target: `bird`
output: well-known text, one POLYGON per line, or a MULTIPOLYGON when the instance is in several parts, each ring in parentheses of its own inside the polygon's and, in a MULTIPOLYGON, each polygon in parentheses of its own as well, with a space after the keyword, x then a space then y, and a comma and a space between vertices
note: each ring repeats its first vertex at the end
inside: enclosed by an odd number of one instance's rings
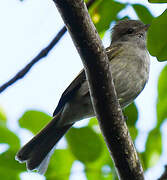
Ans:
MULTIPOLYGON (((146 47, 146 36, 149 25, 142 22, 138 20, 132 20, 126 19, 118 21, 112 30, 111 41, 110 45, 105 50, 108 57, 109 63, 111 67, 111 72, 113 79, 114 84, 119 102, 122 109, 131 104, 144 88, 148 80, 149 76, 150 63, 149 54, 146 47)), ((63 93, 53 114, 53 119, 35 136, 26 144, 20 149, 16 155, 16 160, 22 163, 25 162, 28 170, 32 170, 36 169, 38 173, 43 174, 46 172, 49 162, 51 156, 55 148, 57 143, 72 126, 76 122, 86 118, 94 117, 95 115, 92 104, 90 96, 88 84, 85 73, 84 68, 79 74, 72 82, 63 93)))

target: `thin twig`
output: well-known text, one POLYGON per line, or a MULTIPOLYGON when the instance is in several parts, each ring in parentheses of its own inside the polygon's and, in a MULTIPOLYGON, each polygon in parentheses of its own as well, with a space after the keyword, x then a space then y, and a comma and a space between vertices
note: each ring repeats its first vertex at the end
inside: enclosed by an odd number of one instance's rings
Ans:
MULTIPOLYGON (((10 80, 6 82, 1 86, 0 87, 0 93, 1 93, 7 88, 12 85, 19 80, 25 76, 34 65, 35 64, 42 59, 48 55, 48 54, 59 41, 63 36, 66 32, 67 30, 65 26, 58 32, 58 33, 50 43, 49 45, 39 52, 39 54, 34 58, 22 69, 13 76, 10 80)), ((89 0, 87 3, 87 8, 88 8, 97 0, 89 0)))
POLYGON ((65 33, 67 31, 65 25, 58 33, 54 39, 52 40, 50 44, 41 51, 40 52, 35 58, 30 61, 30 63, 29 63, 22 69, 13 77, 7 82, 5 83, 1 86, 0 87, 0 93, 20 79, 24 77, 29 71, 32 67, 32 66, 43 58, 47 56, 48 54, 52 49, 58 42, 62 37, 65 33))

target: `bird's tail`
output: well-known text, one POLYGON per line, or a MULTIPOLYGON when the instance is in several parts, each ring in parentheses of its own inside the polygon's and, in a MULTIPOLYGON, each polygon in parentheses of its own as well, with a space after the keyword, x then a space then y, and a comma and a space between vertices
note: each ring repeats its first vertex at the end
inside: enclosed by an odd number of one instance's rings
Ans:
POLYGON ((50 158, 54 150, 54 148, 56 144, 61 138, 69 129, 72 125, 72 124, 61 127, 57 126, 57 122, 58 122, 61 115, 61 113, 59 113, 59 114, 55 116, 51 122, 33 138, 25 145, 24 145, 16 155, 16 159, 20 161, 21 162, 26 162, 27 168, 28 169, 30 170, 37 169, 40 174, 44 174, 47 169, 50 158))

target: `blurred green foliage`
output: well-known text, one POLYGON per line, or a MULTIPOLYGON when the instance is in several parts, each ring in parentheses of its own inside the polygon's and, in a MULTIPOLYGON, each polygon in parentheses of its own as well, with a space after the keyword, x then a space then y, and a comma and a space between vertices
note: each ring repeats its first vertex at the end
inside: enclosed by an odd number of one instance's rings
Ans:
POLYGON ((166 22, 167 16, 167 10, 166 10, 158 17, 153 19, 151 26, 148 32, 148 49, 150 53, 152 56, 156 56, 159 61, 166 61, 167 59, 167 40, 166 36, 167 28, 167 20, 166 22))
POLYGON ((5 151, 6 152, 0 153, 0 176, 2 179, 9 180, 13 179, 14 180, 19 180, 19 173, 24 171, 25 169, 25 165, 22 165, 16 162, 15 159, 15 155, 18 150, 19 147, 20 149, 20 144, 19 139, 16 134, 9 130, 7 126, 7 118, 5 114, 1 108, 0 110, 0 144, 6 144, 10 147, 5 151))
POLYGON ((101 140, 97 134, 89 127, 84 127, 80 128, 71 128, 71 129, 67 134, 66 136, 68 144, 74 156, 80 161, 84 163, 87 163, 92 162, 99 158, 102 152, 103 148, 103 144, 101 140))
MULTIPOLYGON (((71 172, 72 165, 76 161, 80 161, 84 166, 84 172, 88 180, 117 180, 118 178, 112 161, 102 135, 101 135, 96 118, 91 118, 87 126, 80 128, 72 128, 66 135, 67 147, 55 150, 50 162, 48 170, 46 174, 46 179, 51 180, 68 180, 71 173, 79 173, 77 172, 71 172)), ((162 135, 160 129, 167 117, 167 65, 161 73, 159 78, 158 85, 157 114, 157 125, 149 132, 145 146, 145 150, 139 154, 142 163, 145 171, 157 163, 162 153, 162 135)), ((26 170, 25 164, 19 164, 14 158, 16 153, 20 147, 20 141, 18 136, 7 127, 7 117, 1 108, 0 110, 0 144, 6 144, 10 147, 5 151, 0 154, 0 175, 1 179, 10 180, 20 180, 19 176, 21 172, 25 172, 26 170)), ((155 19, 150 12, 145 6, 138 4, 131 5, 139 19, 146 23, 151 23, 151 27, 148 34, 148 48, 151 55, 155 56, 160 60, 167 60, 167 40, 166 36, 167 28, 167 11, 155 19)), ((89 10, 92 19, 99 33, 102 37, 109 28, 111 23, 117 21, 120 17, 119 15, 120 11, 125 9, 130 4, 117 2, 110 0, 96 0, 95 2, 89 10)), ((35 110, 31 110, 25 112, 19 120, 20 127, 28 130, 35 134, 50 121, 51 117, 45 113, 35 110)), ((124 111, 129 130, 133 140, 135 141, 138 134, 138 130, 136 126, 136 123, 138 119, 138 113, 136 105, 131 103, 124 111)), ((154 0, 150 0, 150 2, 155 2, 154 0)), ((128 15, 124 17, 128 17, 128 15)), ((161 2, 157 0, 156 1, 161 2)))
POLYGON ((97 30, 98 30, 99 34, 104 34, 106 30, 108 30, 111 23, 113 21, 117 18, 117 14, 124 8, 125 8, 126 5, 121 3, 110 0, 103 0, 105 1, 100 1, 100 3, 98 3, 96 7, 93 8, 90 12, 90 14, 95 25, 97 30), (109 9, 110 6, 110 10, 107 11, 106 9, 109 9))
POLYGON ((149 10, 144 6, 139 4, 133 4, 132 6, 134 9, 139 18, 142 22, 146 24, 150 24, 152 21, 154 17, 153 16, 149 10))
POLYGON ((167 3, 167 0, 147 0, 151 3, 167 3))
POLYGON ((157 108, 157 127, 159 128, 163 122, 167 117, 167 67, 166 65, 160 74, 158 84, 158 93, 157 108))
POLYGON ((35 134, 41 130, 51 119, 51 117, 45 113, 37 111, 31 110, 28 111, 27 110, 19 120, 20 127, 28 129, 33 133, 35 134), (33 127, 32 125, 33 123, 33 127))

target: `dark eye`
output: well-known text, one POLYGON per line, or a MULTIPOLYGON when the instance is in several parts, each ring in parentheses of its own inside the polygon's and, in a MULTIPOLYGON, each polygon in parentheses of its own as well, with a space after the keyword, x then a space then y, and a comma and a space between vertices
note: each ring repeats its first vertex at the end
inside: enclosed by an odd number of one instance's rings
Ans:
POLYGON ((128 34, 132 34, 134 31, 134 29, 133 28, 129 28, 127 31, 128 34))

